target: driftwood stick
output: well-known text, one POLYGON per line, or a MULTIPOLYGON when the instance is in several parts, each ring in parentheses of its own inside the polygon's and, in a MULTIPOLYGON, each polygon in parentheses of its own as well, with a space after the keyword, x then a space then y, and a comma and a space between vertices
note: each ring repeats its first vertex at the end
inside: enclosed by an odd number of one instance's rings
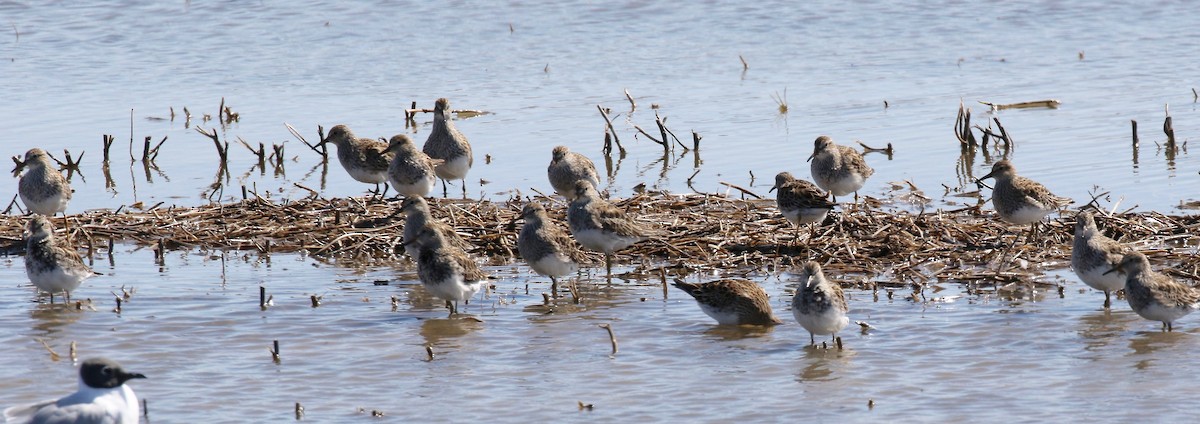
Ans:
POLYGON ((1132 148, 1137 149, 1140 145, 1138 134, 1138 130, 1137 129, 1138 125, 1136 120, 1131 120, 1132 132, 1132 148))
MULTIPOLYGON (((613 140, 616 144, 621 155, 624 156, 626 152, 620 142, 616 131, 612 123, 612 119, 609 115, 609 110, 597 104, 597 108, 605 121, 607 129, 613 140)), ((608 150, 610 153, 611 149, 608 150)))
POLYGON ((628 89, 624 89, 624 93, 627 99, 630 103, 631 104, 631 108, 630 112, 632 112, 637 109, 637 105, 633 97, 629 91, 628 89))
POLYGON ((1055 99, 1045 99, 1047 100, 1042 100, 1022 102, 1006 104, 999 104, 981 101, 979 103, 989 106, 994 110, 1033 108, 1049 108, 1054 109, 1060 106, 1061 102, 1055 99))

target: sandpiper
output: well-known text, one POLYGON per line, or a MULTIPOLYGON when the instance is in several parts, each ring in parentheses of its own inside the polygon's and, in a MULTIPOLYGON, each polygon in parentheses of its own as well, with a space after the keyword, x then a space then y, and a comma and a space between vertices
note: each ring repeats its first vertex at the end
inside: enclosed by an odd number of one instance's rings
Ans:
POLYGON ((387 170, 388 178, 393 188, 400 194, 407 197, 423 197, 428 195, 435 185, 436 181, 434 167, 443 163, 444 161, 431 158, 417 148, 410 138, 404 134, 399 134, 392 137, 384 153, 394 155, 387 170))
POLYGON ((713 318, 721 325, 775 325, 783 323, 773 313, 769 303, 767 294, 757 283, 740 279, 726 279, 700 284, 688 283, 676 278, 674 286, 686 292, 696 300, 703 312, 713 318))
POLYGON ((1153 271, 1146 256, 1139 252, 1133 251, 1125 254, 1119 264, 1108 271, 1110 273, 1125 273, 1125 296, 1132 309, 1140 316, 1149 320, 1162 322, 1162 328, 1166 331, 1172 331, 1174 321, 1200 309, 1200 291, 1188 285, 1178 282, 1163 274, 1153 271))
POLYGON ((451 316, 458 314, 457 305, 459 301, 469 302, 471 297, 480 290, 488 277, 470 257, 463 250, 448 243, 443 236, 441 231, 431 228, 425 228, 420 231, 412 244, 418 245, 419 251, 417 258, 418 275, 426 289, 435 296, 445 300, 451 316))
POLYGON ((1122 274, 1106 272, 1118 265, 1121 261, 1124 254, 1130 251, 1127 247, 1103 235, 1098 229, 1093 216, 1090 212, 1083 211, 1077 214, 1074 235, 1071 261, 1072 267, 1079 278, 1090 287, 1103 291, 1105 295, 1104 308, 1108 309, 1111 305, 1111 292, 1123 289, 1126 279, 1122 274))
POLYGON ((996 182, 992 195, 992 202, 995 210, 1004 221, 1018 225, 1030 224, 1031 233, 1029 237, 1033 238, 1037 223, 1050 213, 1070 203, 1070 199, 1065 198, 1054 195, 1041 184, 1027 178, 1017 175, 1015 168, 1009 160, 1000 160, 993 165, 991 172, 977 180, 977 184, 982 184, 981 181, 990 178, 995 178, 996 182))
POLYGON ((862 188, 868 178, 875 172, 865 161, 862 155, 852 148, 835 144, 830 137, 822 135, 817 138, 814 143, 814 152, 808 159, 811 163, 810 168, 814 181, 821 188, 830 192, 836 203, 836 196, 854 193, 857 203, 857 191, 862 188))
POLYGON ((828 194, 812 183, 804 180, 794 178, 789 172, 780 172, 775 179, 775 184, 769 191, 779 190, 777 197, 777 206, 784 217, 797 226, 808 224, 820 224, 835 205, 827 199, 828 194))
POLYGON ((576 181, 575 197, 568 206, 568 225, 575 239, 587 249, 603 252, 605 257, 607 276, 611 278, 611 258, 614 253, 645 238, 645 230, 634 220, 626 216, 625 212, 602 199, 588 180, 576 181))
POLYGON ((340 163, 352 178, 360 182, 375 184, 375 194, 382 196, 387 191, 388 169, 395 153, 385 153, 389 144, 373 139, 356 137, 346 125, 335 125, 319 144, 332 143, 337 147, 337 155, 340 163), (385 184, 384 192, 380 192, 379 188, 380 183, 385 184))
POLYGON ((431 228, 440 232, 444 239, 452 245, 465 251, 470 250, 473 246, 459 235, 452 227, 432 217, 429 206, 425 199, 421 197, 407 197, 401 204, 400 213, 404 214, 406 218, 403 231, 403 237, 406 253, 415 261, 418 257, 419 250, 416 244, 410 242, 416 240, 420 231, 426 228, 431 228))
POLYGON ((83 281, 96 274, 82 260, 78 252, 66 241, 55 236, 53 224, 44 216, 34 215, 27 224, 27 248, 25 256, 25 266, 27 275, 32 283, 40 290, 50 293, 52 304, 54 292, 63 291, 66 301, 70 301, 70 293, 79 287, 83 281))
POLYGON ((590 159, 581 154, 569 151, 567 146, 555 146, 552 152, 552 160, 547 169, 549 181, 556 192, 569 200, 573 200, 575 196, 575 182, 582 180, 590 181, 594 187, 600 187, 600 180, 594 164, 590 159))
POLYGON ((449 116, 450 110, 449 101, 445 98, 440 98, 435 101, 433 127, 422 149, 425 154, 435 159, 442 159, 444 163, 435 167, 435 172, 443 181, 444 197, 447 193, 446 180, 463 179, 463 194, 466 195, 466 183, 465 178, 473 163, 473 159, 471 147, 466 137, 458 131, 449 116))
POLYGON ((800 276, 801 285, 797 290, 792 303, 792 311, 795 318, 800 325, 810 332, 810 343, 815 346, 815 334, 822 335, 831 334, 836 342, 836 333, 848 325, 849 321, 846 315, 848 308, 842 288, 836 283, 827 280, 822 271, 821 265, 814 261, 809 261, 803 267, 800 276))
POLYGON ((114 361, 103 358, 92 358, 86 360, 81 364, 79 372, 79 389, 72 394, 57 400, 49 400, 33 404, 10 407, 4 410, 5 421, 10 423, 85 424, 135 424, 139 422, 140 415, 140 406, 136 395, 132 389, 124 383, 132 379, 146 378, 143 374, 128 372, 114 361))
POLYGON ((33 213, 49 216, 65 211, 73 192, 66 178, 54 167, 48 154, 40 148, 34 148, 27 151, 23 160, 14 172, 24 170, 24 174, 20 177, 18 185, 18 194, 28 210, 33 213))
POLYGON ((518 217, 526 220, 518 237, 518 247, 520 255, 534 271, 551 279, 553 296, 558 297, 557 278, 577 272, 581 263, 587 260, 585 255, 576 245, 573 239, 558 225, 551 220, 542 204, 535 202, 528 202, 518 217))

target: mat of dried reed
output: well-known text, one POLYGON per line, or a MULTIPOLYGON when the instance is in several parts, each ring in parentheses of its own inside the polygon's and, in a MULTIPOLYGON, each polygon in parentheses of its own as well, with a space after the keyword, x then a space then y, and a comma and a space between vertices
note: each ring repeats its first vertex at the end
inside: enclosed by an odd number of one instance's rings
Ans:
MULTIPOLYGON (((617 263, 635 263, 629 277, 658 276, 658 268, 671 269, 673 274, 712 269, 777 272, 809 258, 822 261, 831 272, 860 275, 865 284, 897 286, 930 282, 1041 282, 1047 270, 1068 268, 1075 212, 1066 211, 1047 222, 1037 239, 1027 242, 1021 233, 1028 228, 1004 225, 982 202, 954 209, 921 212, 898 207, 892 201, 870 198, 833 214, 815 230, 794 227, 779 215, 772 199, 742 199, 722 194, 645 193, 614 202, 654 232, 648 239, 618 253, 617 263)), ((109 240, 160 249, 227 249, 272 252, 297 252, 332 260, 402 260, 403 216, 397 214, 399 200, 375 201, 365 198, 311 198, 277 202, 256 197, 236 203, 181 208, 97 210, 69 216, 68 234, 83 253, 109 246, 109 240)), ((1172 216, 1157 212, 1098 213, 1097 220, 1103 232, 1146 253, 1161 270, 1175 276, 1199 281, 1197 251, 1200 217, 1193 215, 1172 216)), ((522 206, 521 200, 489 201, 431 199, 433 216, 450 224, 476 247, 469 253, 495 264, 518 260, 515 240, 521 224, 512 222, 522 206)), ((22 252, 25 217, 8 215, 0 218, 0 238, 11 255, 22 252)), ((561 199, 536 198, 546 204, 561 226, 566 206, 561 199)), ((63 232, 63 217, 53 222, 63 232)))

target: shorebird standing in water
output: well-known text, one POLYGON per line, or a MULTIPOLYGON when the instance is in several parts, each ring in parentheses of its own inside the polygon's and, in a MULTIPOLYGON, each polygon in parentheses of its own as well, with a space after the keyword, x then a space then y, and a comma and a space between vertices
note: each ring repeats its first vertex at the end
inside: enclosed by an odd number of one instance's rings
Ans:
POLYGON ((438 231, 449 244, 465 251, 472 249, 472 245, 461 237, 451 226, 433 218, 427 201, 421 197, 407 197, 402 201, 399 213, 405 214, 405 222, 403 230, 403 237, 405 250, 412 260, 417 261, 419 252, 418 245, 414 242, 422 230, 429 228, 438 231))
POLYGON ((524 207, 518 218, 526 220, 518 237, 518 247, 520 255, 533 270, 542 275, 548 276, 552 282, 552 292, 554 297, 558 296, 557 278, 577 272, 581 263, 588 259, 576 245, 573 239, 558 225, 551 220, 542 204, 535 202, 529 202, 524 207))
POLYGON ((713 318, 721 325, 775 325, 783 323, 772 313, 767 294, 757 283, 740 279, 727 279, 699 284, 688 283, 676 278, 674 286, 686 292, 696 300, 703 312, 713 318))
POLYGON ((1124 254, 1131 250, 1127 247, 1103 235, 1099 230, 1091 213, 1084 211, 1076 215, 1071 261, 1072 268, 1079 278, 1090 287, 1103 291, 1105 295, 1104 308, 1108 309, 1111 305, 1111 293, 1124 288, 1126 278, 1119 273, 1112 273, 1106 272, 1120 264, 1124 254))
POLYGON ((356 137, 346 125, 337 125, 332 128, 327 136, 318 145, 333 143, 337 148, 337 156, 341 164, 353 179, 365 183, 375 184, 375 194, 381 197, 387 192, 388 168, 395 154, 386 151, 389 144, 373 139, 356 137), (379 187, 380 183, 384 184, 384 190, 380 192, 379 187))
POLYGON ((552 150, 552 160, 547 170, 549 181, 556 192, 564 197, 569 201, 575 199, 575 183, 581 180, 590 181, 594 187, 600 187, 600 180, 594 164, 590 159, 579 153, 569 151, 567 147, 559 145, 552 150))
POLYGON ((442 160, 445 162, 435 167, 436 175, 443 180, 444 197, 447 193, 446 180, 463 179, 463 195, 466 196, 466 182, 465 178, 473 163, 472 149, 467 139, 455 126, 449 116, 450 110, 449 101, 445 98, 440 98, 435 101, 433 126, 429 135, 422 148, 423 152, 432 158, 442 160))
POLYGON ((488 275, 481 270, 477 263, 461 249, 448 243, 440 231, 432 228, 424 228, 418 234, 415 240, 407 243, 415 243, 418 247, 419 252, 417 256, 418 275, 424 286, 431 294, 444 300, 451 316, 458 313, 457 305, 459 301, 469 302, 470 298, 480 290, 488 279, 488 275))
POLYGON ((607 275, 611 279, 612 254, 617 251, 629 246, 645 238, 645 230, 635 221, 627 216, 624 211, 603 200, 589 181, 582 180, 576 182, 574 200, 569 204, 567 217, 570 230, 576 240, 587 249, 604 252, 607 275))
POLYGON ((1124 255, 1120 263, 1107 272, 1125 274, 1125 296, 1131 308, 1140 316, 1149 320, 1162 322, 1163 331, 1173 331, 1173 321, 1200 309, 1200 290, 1174 280, 1166 275, 1153 271, 1146 256, 1139 252, 1134 251, 1124 255))
POLYGON ((822 135, 817 138, 814 143, 814 151, 807 160, 811 162, 810 169, 813 179, 819 187, 830 192, 835 203, 836 196, 854 193, 855 202, 857 202, 857 191, 862 188, 868 178, 873 175, 874 171, 865 161, 863 157, 859 152, 852 148, 835 144, 830 137, 822 135))
POLYGON ((138 424, 140 416, 140 406, 136 395, 126 382, 132 379, 147 378, 142 374, 128 372, 114 361, 103 358, 91 358, 84 361, 80 367, 79 387, 76 392, 60 399, 43 401, 35 404, 10 407, 4 410, 5 421, 11 423, 64 424, 138 424))
POLYGON ((831 334, 836 343, 836 333, 848 325, 849 321, 847 316, 848 306, 842 289, 839 284, 827 280, 822 271, 820 264, 814 261, 809 261, 804 266, 800 274, 800 286, 797 290, 792 303, 792 311, 796 321, 810 333, 810 344, 815 346, 815 335, 824 335, 831 334))
POLYGON ((52 304, 55 292, 63 292, 66 301, 70 302, 70 293, 79 287, 83 281, 97 274, 83 262, 78 252, 66 241, 54 235, 54 227, 47 217, 35 214, 27 224, 27 246, 25 256, 25 269, 30 280, 39 290, 49 292, 52 304))
POLYGON ((53 216, 60 212, 64 212, 72 196, 73 192, 66 178, 54 167, 48 154, 40 148, 34 148, 27 151, 23 161, 14 169, 14 173, 25 171, 18 181, 18 192, 19 196, 29 212, 49 216, 53 216))
POLYGON ((419 150, 408 136, 403 134, 399 134, 392 137, 383 153, 394 155, 387 170, 388 178, 393 188, 400 194, 407 197, 425 197, 431 192, 435 185, 436 179, 434 168, 445 161, 429 158, 426 154, 419 150))

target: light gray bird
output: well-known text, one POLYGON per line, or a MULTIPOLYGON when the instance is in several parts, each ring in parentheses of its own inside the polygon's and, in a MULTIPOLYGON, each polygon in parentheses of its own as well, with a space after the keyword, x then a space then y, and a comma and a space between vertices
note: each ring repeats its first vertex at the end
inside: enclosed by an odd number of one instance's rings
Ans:
POLYGON ((423 152, 433 159, 440 159, 445 162, 435 167, 436 175, 443 180, 444 197, 447 191, 446 180, 463 179, 463 194, 466 195, 466 183, 465 178, 473 163, 472 149, 467 139, 455 126, 449 115, 451 109, 447 98, 440 98, 435 101, 433 126, 429 135, 423 146, 423 152))
POLYGON ((428 204, 423 197, 408 197, 402 201, 400 211, 406 218, 403 231, 403 238, 406 252, 413 260, 417 260, 419 251, 417 245, 408 243, 417 239, 418 234, 424 229, 430 228, 438 231, 449 244, 465 251, 470 251, 474 247, 459 235, 451 226, 433 218, 428 204))
POLYGON ((1153 271, 1146 256, 1139 252, 1134 251, 1124 255, 1120 263, 1107 272, 1114 273, 1123 273, 1125 277, 1125 296, 1131 308, 1140 316, 1149 320, 1162 322, 1163 331, 1173 331, 1173 322, 1195 311, 1200 308, 1200 290, 1174 280, 1166 275, 1153 271))
POLYGON ((54 292, 63 292, 66 301, 70 302, 70 293, 78 288, 82 282, 96 274, 93 270, 84 263, 76 249, 65 240, 54 235, 54 226, 45 216, 35 215, 27 222, 25 265, 27 275, 35 287, 50 294, 52 304, 54 292))
POLYGON ((518 247, 520 255, 534 271, 551 279, 553 296, 557 297, 558 293, 557 279, 577 272, 580 264, 587 261, 586 255, 577 247, 574 240, 558 225, 553 222, 542 204, 535 202, 529 202, 523 208, 518 218, 525 221, 518 238, 518 247))
POLYGON ((781 172, 776 176, 775 184, 770 191, 779 190, 777 194, 777 206, 783 216, 798 227, 802 225, 811 224, 815 232, 815 224, 820 224, 836 204, 828 201, 828 194, 812 183, 804 180, 794 178, 789 172, 781 172))
POLYGON ((823 135, 817 138, 814 143, 814 151, 807 160, 810 162, 810 169, 813 179, 819 187, 830 192, 836 203, 836 196, 854 193, 857 203, 857 191, 862 188, 868 178, 873 175, 874 171, 859 152, 852 148, 835 144, 830 137, 823 135))
POLYGON ((1000 160, 994 164, 991 172, 977 180, 977 184, 988 178, 995 178, 996 183, 993 189, 992 198, 993 206, 1002 220, 1017 225, 1030 224, 1030 238, 1034 237, 1037 223, 1050 213, 1070 203, 1070 199, 1057 196, 1053 194, 1041 184, 1017 174, 1015 168, 1009 160, 1000 160))
POLYGON ((54 166, 48 154, 40 148, 34 148, 27 151, 23 160, 14 171, 14 173, 24 171, 18 182, 18 194, 28 211, 37 214, 52 216, 60 212, 64 212, 72 196, 73 192, 67 180, 54 166))
POLYGON ((1103 291, 1105 295, 1104 308, 1108 309, 1111 305, 1111 292, 1122 289, 1125 285, 1125 276, 1118 273, 1108 273, 1109 270, 1119 265, 1125 253, 1131 252, 1129 248, 1102 234, 1097 227, 1093 215, 1089 212, 1084 211, 1077 214, 1073 242, 1071 262, 1073 270, 1082 281, 1092 288, 1103 291))
POLYGON ((832 339, 836 342, 836 333, 848 325, 849 321, 847 316, 848 306, 842 289, 839 284, 827 280, 819 263, 810 260, 804 265, 800 274, 800 286, 797 290, 792 303, 792 311, 795 318, 800 325, 810 332, 810 344, 815 346, 815 335, 832 335, 832 339))
POLYGON ((612 255, 617 251, 625 248, 645 238, 645 229, 621 210, 601 198, 589 181, 576 181, 575 199, 568 206, 568 225, 575 239, 585 248, 605 253, 607 276, 611 278, 612 255))
POLYGON ((425 197, 431 192, 436 182, 436 176, 434 168, 445 161, 438 159, 432 159, 423 152, 419 150, 408 136, 404 134, 399 134, 392 137, 384 153, 394 155, 387 171, 388 178, 393 188, 400 194, 407 197, 425 197))
POLYGON ((104 358, 92 358, 84 361, 80 367, 79 373, 80 377, 78 390, 72 394, 57 400, 48 400, 34 404, 10 407, 4 410, 5 423, 54 424, 138 424, 140 415, 140 406, 136 395, 132 389, 125 383, 132 379, 142 379, 147 378, 142 374, 125 371, 117 362, 104 358))
POLYGON ((412 243, 417 245, 419 251, 417 257, 418 275, 424 286, 431 294, 446 301, 446 305, 452 316, 458 313, 457 302, 468 302, 471 297, 480 290, 488 278, 475 261, 462 250, 448 243, 442 235, 442 232, 432 228, 424 228, 418 233, 417 237, 412 243))
POLYGON ((569 200, 575 199, 575 182, 582 180, 588 181, 595 187, 600 187, 600 180, 594 164, 590 159, 579 153, 569 151, 567 146, 555 146, 552 152, 552 160, 547 168, 548 178, 555 191, 569 200))
POLYGON ((375 194, 381 196, 387 192, 388 168, 394 157, 394 153, 386 152, 388 145, 378 140, 367 138, 357 138, 346 125, 335 125, 318 146, 331 142, 337 147, 337 156, 341 164, 353 179, 365 183, 375 184, 375 194), (379 191, 379 184, 385 184, 383 192, 379 191))

